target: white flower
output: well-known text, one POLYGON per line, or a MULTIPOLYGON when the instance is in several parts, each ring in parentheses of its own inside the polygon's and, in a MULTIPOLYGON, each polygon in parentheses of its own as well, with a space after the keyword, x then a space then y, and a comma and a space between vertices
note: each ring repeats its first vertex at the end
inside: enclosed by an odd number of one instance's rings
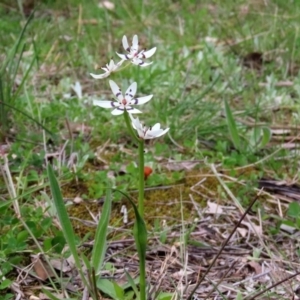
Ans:
POLYGON ((118 100, 117 101, 99 100, 94 100, 93 103, 94 105, 99 106, 105 108, 115 108, 112 112, 113 115, 119 115, 123 113, 125 109, 126 110, 131 113, 141 113, 141 111, 132 107, 131 105, 140 105, 150 101, 153 96, 153 95, 146 96, 137 98, 134 98, 137 88, 137 83, 133 82, 126 91, 125 95, 124 97, 121 91, 121 90, 118 86, 114 81, 110 80, 109 83, 113 93, 118 100))
POLYGON ((111 59, 109 64, 107 64, 105 65, 107 66, 100 68, 106 72, 102 74, 96 74, 90 73, 91 76, 96 79, 102 79, 108 77, 111 73, 116 71, 122 64, 125 61, 123 60, 122 60, 116 64, 115 64, 113 60, 111 59))
POLYGON ((78 98, 78 99, 82 99, 82 88, 80 82, 76 81, 78 82, 74 83, 76 84, 71 86, 74 91, 76 94, 78 98))
POLYGON ((128 38, 124 35, 122 39, 122 43, 124 48, 128 53, 129 54, 121 54, 117 53, 118 56, 123 60, 131 60, 132 63, 143 67, 152 64, 152 62, 148 63, 145 63, 143 59, 149 58, 150 57, 155 53, 156 49, 156 47, 153 48, 147 51, 144 50, 138 51, 139 46, 138 43, 138 36, 134 35, 132 42, 132 46, 130 48, 127 39, 128 38))
POLYGON ((169 131, 169 128, 165 129, 164 130, 160 128, 160 123, 157 123, 153 126, 148 128, 144 126, 143 125, 139 120, 139 118, 136 118, 136 119, 130 114, 129 114, 132 121, 133 128, 137 130, 138 136, 143 139, 151 139, 159 137, 163 135, 169 131))

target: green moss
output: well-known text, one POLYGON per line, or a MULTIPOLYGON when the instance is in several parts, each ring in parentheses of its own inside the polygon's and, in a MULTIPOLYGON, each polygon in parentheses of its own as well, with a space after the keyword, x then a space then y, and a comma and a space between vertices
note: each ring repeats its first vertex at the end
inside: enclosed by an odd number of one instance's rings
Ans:
MULTIPOLYGON (((200 169, 186 172, 184 178, 175 184, 170 186, 161 186, 151 189, 145 191, 145 220, 148 228, 152 229, 156 220, 165 221, 168 226, 175 225, 182 222, 179 220, 191 221, 198 216, 197 212, 194 206, 193 201, 200 205, 200 207, 205 207, 208 199, 215 201, 222 202, 228 198, 221 187, 219 181, 208 168, 200 169)), ((95 202, 84 201, 78 204, 74 204, 69 207, 69 212, 71 217, 75 218, 72 222, 77 234, 83 236, 88 233, 94 234, 96 227, 86 224, 89 222, 94 223, 90 213, 99 215, 102 205, 101 201, 95 202)), ((124 226, 130 229, 134 218, 134 213, 126 199, 121 199, 121 201, 113 202, 110 225, 117 228, 124 226), (128 213, 129 225, 123 225, 122 216, 120 212, 122 204, 128 208, 128 213)), ((238 196, 241 192, 251 199, 256 193, 254 190, 255 185, 249 185, 245 186, 231 180, 224 180, 230 188, 234 195, 238 196)), ((74 197, 86 191, 88 186, 82 183, 73 182, 69 185, 65 187, 68 197, 74 197)), ((249 178, 249 174, 256 174, 258 171, 252 168, 244 169, 237 172, 224 171, 223 173, 238 179, 249 178)), ((137 192, 131 192, 130 195, 137 204, 137 192)))

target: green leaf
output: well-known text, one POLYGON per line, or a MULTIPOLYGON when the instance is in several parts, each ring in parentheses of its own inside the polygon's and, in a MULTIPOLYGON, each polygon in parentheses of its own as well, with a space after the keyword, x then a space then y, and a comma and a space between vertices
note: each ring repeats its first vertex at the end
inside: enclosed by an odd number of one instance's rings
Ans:
POLYGON ((174 294, 170 293, 163 292, 159 294, 155 299, 160 300, 171 300, 174 296, 174 294))
POLYGON ((10 286, 12 283, 12 281, 8 279, 5 279, 1 282, 0 286, 0 290, 3 290, 9 287, 10 287, 10 286))
POLYGON ((236 297, 236 300, 243 300, 243 297, 241 292, 239 290, 236 297))
POLYGON ((291 204, 290 202, 288 209, 288 213, 287 211, 288 216, 296 218, 299 218, 300 216, 300 204, 297 202, 292 202, 291 204))
MULTIPOLYGON (((53 198, 55 208, 56 208, 58 218, 60 222, 64 236, 74 259, 76 267, 81 271, 82 276, 84 276, 82 272, 80 260, 77 251, 77 246, 75 242, 75 234, 67 212, 61 193, 60 189, 53 170, 51 165, 48 163, 47 171, 50 184, 50 187, 53 198)), ((84 282, 86 283, 86 281, 83 277, 84 282)))
MULTIPOLYGON (((54 295, 48 290, 44 288, 42 288, 43 293, 48 297, 49 297, 50 300, 61 300, 61 298, 58 298, 54 295)), ((75 300, 78 298, 64 298, 64 300, 75 300)))
POLYGON ((57 236, 53 238, 51 242, 51 245, 55 251, 55 252, 59 254, 62 253, 63 249, 64 248, 66 243, 66 239, 62 236, 57 236))
POLYGON ((123 300, 124 298, 124 291, 116 282, 107 280, 108 279, 100 279, 98 280, 97 281, 97 286, 102 292, 106 294, 112 298, 116 300, 123 300))
POLYGON ((125 272, 128 282, 133 290, 134 290, 135 294, 137 295, 139 294, 137 286, 135 281, 127 271, 125 269, 125 272))
POLYGON ((100 220, 99 221, 96 232, 95 241, 92 254, 91 264, 95 271, 96 275, 101 271, 102 263, 103 265, 104 255, 106 251, 107 241, 106 237, 111 211, 111 189, 107 189, 106 197, 104 203, 100 220))
POLYGON ((145 258, 147 242, 147 231, 145 223, 143 219, 140 215, 137 207, 130 197, 126 195, 127 198, 130 202, 134 210, 135 215, 136 219, 134 226, 133 232, 139 255, 140 261, 140 263, 145 262, 145 258))
POLYGON ((49 300, 61 300, 55 296, 49 291, 43 288, 42 289, 43 293, 51 299, 49 300))
POLYGON ((23 242, 27 240, 29 234, 28 233, 26 230, 22 230, 24 231, 19 232, 17 236, 17 241, 20 242, 18 243, 23 242))
POLYGON ((81 257, 85 265, 88 270, 92 270, 92 267, 88 258, 83 254, 81 254, 81 257))
POLYGON ((272 132, 271 132, 270 128, 264 127, 262 129, 262 138, 260 142, 260 148, 262 148, 266 146, 270 141, 272 136, 272 132))
POLYGON ((146 225, 138 210, 137 206, 135 204, 127 194, 122 192, 123 191, 118 190, 121 194, 125 196, 131 204, 134 210, 136 220, 134 225, 133 232, 134 237, 138 253, 139 258, 140 280, 140 290, 139 294, 136 294, 136 295, 138 299, 142 299, 146 297, 145 293, 146 289, 146 280, 145 276, 146 264, 146 258, 147 236, 147 232, 146 225))
POLYGON ((8 300, 15 299, 14 295, 9 293, 8 293, 4 296, 3 300, 8 300))
POLYGON ((230 108, 226 100, 224 100, 225 108, 226 122, 227 120, 228 129, 233 143, 235 148, 240 151, 241 149, 241 141, 238 132, 237 128, 236 123, 233 116, 230 108))

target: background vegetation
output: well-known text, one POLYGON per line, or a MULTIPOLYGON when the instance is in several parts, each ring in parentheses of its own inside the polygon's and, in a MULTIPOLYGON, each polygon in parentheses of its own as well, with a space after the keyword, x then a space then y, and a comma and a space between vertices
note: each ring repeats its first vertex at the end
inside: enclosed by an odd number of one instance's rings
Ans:
MULTIPOLYGON (((97 73, 112 57, 117 60, 115 52, 123 53, 121 41, 124 34, 131 40, 134 33, 139 36, 140 46, 147 49, 158 47, 152 65, 146 69, 132 67, 111 77, 124 89, 133 81, 138 82, 138 95, 154 94, 154 99, 142 108, 147 124, 162 123, 163 128, 170 127, 169 135, 147 145, 146 162, 155 172, 147 179, 146 210, 147 225, 153 239, 149 252, 159 245, 166 247, 161 253, 156 252, 156 260, 167 260, 172 244, 177 250, 178 260, 192 269, 173 265, 162 272, 160 291, 183 296, 186 292, 179 289, 180 283, 197 282, 200 262, 189 261, 184 254, 194 255, 205 245, 219 247, 242 213, 261 187, 265 190, 253 210, 250 218, 237 234, 231 246, 244 248, 243 256, 248 269, 240 273, 223 257, 222 262, 232 271, 226 284, 219 289, 213 289, 217 275, 209 277, 205 284, 226 299, 245 299, 268 285, 268 281, 278 282, 288 275, 299 271, 299 247, 295 231, 300 225, 300 216, 298 179, 299 167, 298 135, 300 82, 299 71, 300 43, 299 28, 300 6, 296 1, 257 0, 245 1, 228 0, 202 1, 141 0, 125 1, 40 1, 28 0, 12 2, 4 0, 0 4, 0 144, 2 180, 0 180, 0 266, 2 279, 0 285, 3 299, 13 299, 18 293, 25 299, 33 295, 41 297, 41 287, 52 287, 49 272, 43 279, 36 266, 37 254, 62 261, 68 257, 64 239, 53 208, 46 170, 46 161, 53 164, 82 250, 88 256, 88 243, 92 241, 97 214, 101 211, 108 176, 119 189, 136 195, 136 146, 129 137, 122 118, 112 117, 109 110, 91 106, 93 99, 113 99, 107 80, 94 80, 88 73, 97 73), (201 238, 195 238, 204 225, 215 229, 214 237, 206 232, 201 238), (254 281, 253 276, 267 271, 268 280, 254 281), (170 279, 171 275, 184 269, 184 275, 170 279), (208 203, 216 204, 223 212, 211 208, 208 203), (252 279, 247 288, 243 281, 252 279), (193 280, 186 277, 193 270, 193 280)), ((120 194, 115 194, 114 199, 109 240, 123 245, 117 256, 124 262, 129 262, 134 252, 130 247, 131 227, 123 223, 120 207, 125 203, 120 194)), ((62 288, 70 273, 59 268, 61 281, 54 292, 61 297, 80 299, 81 290, 62 288)), ((290 282, 268 293, 269 299, 291 297, 298 292, 294 282, 290 282)), ((105 270, 111 275, 121 268, 108 253, 105 270)), ((201 300, 208 295, 208 289, 198 291, 201 300)), ((201 254, 208 261, 214 253, 201 254)), ((157 278, 149 273, 149 278, 155 282, 157 278)), ((129 223, 134 213, 129 211, 129 223)))

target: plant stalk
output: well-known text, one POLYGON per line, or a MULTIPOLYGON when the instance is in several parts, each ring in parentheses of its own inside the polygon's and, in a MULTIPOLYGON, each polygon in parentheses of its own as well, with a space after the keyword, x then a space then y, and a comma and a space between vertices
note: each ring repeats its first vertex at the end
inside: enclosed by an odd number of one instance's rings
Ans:
POLYGON ((144 219, 144 186, 145 182, 144 177, 144 140, 140 140, 138 145, 139 157, 139 190, 138 207, 139 213, 142 219, 144 219))
MULTIPOLYGON (((140 216, 142 222, 144 223, 144 139, 139 139, 133 129, 129 115, 125 110, 124 115, 125 122, 130 133, 138 144, 138 148, 139 166, 138 164, 139 172, 139 181, 138 188, 139 192, 138 203, 138 212, 140 216)), ((139 282, 140 292, 137 296, 139 300, 146 300, 146 267, 145 256, 146 250, 147 238, 142 242, 138 239, 142 237, 138 233, 135 237, 138 249, 139 259, 139 264, 140 278, 139 282)), ((137 230, 139 225, 136 223, 135 225, 137 230)), ((146 232, 146 226, 145 229, 146 232)), ((147 232, 145 235, 146 236, 147 232)))

